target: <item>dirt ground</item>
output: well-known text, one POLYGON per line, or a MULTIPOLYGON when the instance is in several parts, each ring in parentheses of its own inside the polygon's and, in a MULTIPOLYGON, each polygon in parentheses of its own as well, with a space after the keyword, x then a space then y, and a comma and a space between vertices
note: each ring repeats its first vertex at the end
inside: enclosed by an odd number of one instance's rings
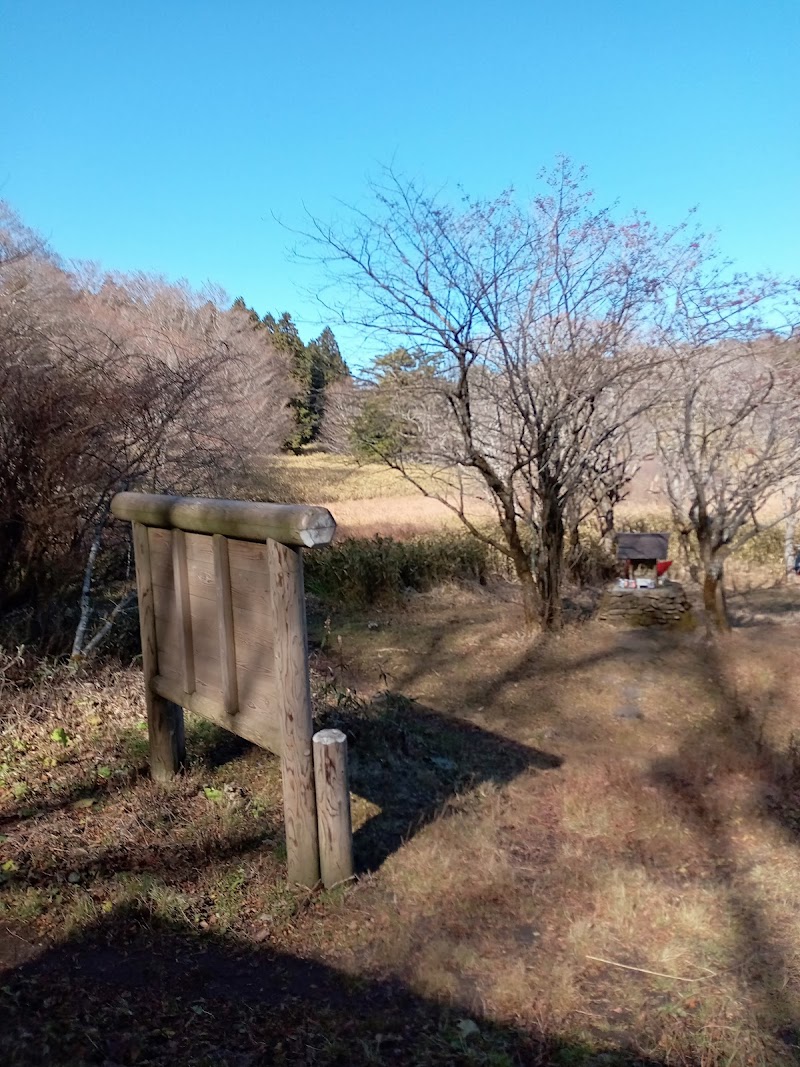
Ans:
POLYGON ((312 618, 315 695, 320 723, 341 725, 349 735, 358 881, 332 891, 294 891, 285 886, 278 769, 274 758, 193 720, 188 734, 193 765, 173 786, 157 787, 147 779, 137 672, 41 676, 34 687, 5 670, 0 788, 0 1016, 0 1049, 7 1064, 351 1064, 774 1065, 800 1062, 800 756, 797 669, 800 591, 760 588, 734 598, 735 632, 711 642, 701 626, 691 632, 618 630, 596 623, 576 623, 549 639, 525 635, 513 586, 451 587, 412 597, 402 611, 312 618))

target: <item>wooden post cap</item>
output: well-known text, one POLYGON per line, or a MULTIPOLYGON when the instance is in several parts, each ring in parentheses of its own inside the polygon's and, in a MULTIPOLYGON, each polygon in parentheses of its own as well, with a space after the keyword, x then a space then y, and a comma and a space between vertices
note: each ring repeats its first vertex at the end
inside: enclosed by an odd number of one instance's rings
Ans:
POLYGON ((315 743, 323 745, 330 745, 346 743, 347 739, 345 733, 339 729, 329 728, 315 732, 313 739, 315 743))

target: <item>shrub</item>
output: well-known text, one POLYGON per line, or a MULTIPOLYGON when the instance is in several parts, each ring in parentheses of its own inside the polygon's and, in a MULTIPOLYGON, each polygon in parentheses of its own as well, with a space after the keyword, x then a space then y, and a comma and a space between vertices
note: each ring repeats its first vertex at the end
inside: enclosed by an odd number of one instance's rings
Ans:
POLYGON ((353 608, 376 604, 389 604, 398 602, 407 590, 424 591, 446 580, 471 580, 483 583, 492 573, 504 573, 504 559, 488 546, 468 535, 458 532, 448 532, 403 542, 380 536, 370 539, 349 539, 333 545, 327 550, 308 554, 305 561, 307 590, 328 604, 353 608))

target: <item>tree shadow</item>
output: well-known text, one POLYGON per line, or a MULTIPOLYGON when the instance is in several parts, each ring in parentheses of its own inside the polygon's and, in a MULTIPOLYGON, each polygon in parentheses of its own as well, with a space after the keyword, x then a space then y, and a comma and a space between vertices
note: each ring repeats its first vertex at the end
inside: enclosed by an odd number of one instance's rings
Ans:
POLYGON ((457 1002, 446 1004, 422 997, 400 981, 351 974, 318 961, 296 957, 276 946, 239 944, 214 934, 198 935, 182 924, 157 922, 139 909, 122 907, 77 936, 45 950, 32 947, 28 959, 2 973, 0 1051, 6 1067, 32 1067, 44 1063, 77 1067, 147 1064, 151 1067, 258 1067, 262 1065, 314 1065, 320 1067, 372 1065, 392 1062, 442 1067, 449 1065, 606 1065, 610 1067, 658 1067, 664 1060, 644 1058, 623 1048, 592 1048, 489 1019, 457 1002))
POLYGON ((725 891, 728 911, 738 944, 737 966, 766 1029, 771 1031, 800 1058, 800 1027, 786 1021, 797 1019, 800 1002, 784 978, 790 972, 789 951, 758 898, 758 892, 737 856, 730 804, 718 785, 728 777, 734 783, 743 776, 757 787, 750 804, 750 815, 776 824, 796 843, 800 843, 800 754, 792 743, 786 751, 781 751, 765 738, 765 723, 771 710, 780 707, 782 685, 771 687, 758 711, 740 696, 723 659, 719 640, 708 640, 703 647, 706 686, 717 701, 717 713, 689 735, 675 754, 652 762, 651 780, 670 797, 688 828, 706 847, 714 870, 712 880, 725 891))
MULTIPOLYGON (((37 793, 27 794, 12 808, 0 814, 0 827, 54 815, 87 802, 103 802, 131 791, 142 778, 149 778, 148 749, 148 734, 135 728, 127 728, 120 731, 113 746, 97 751, 96 758, 75 760, 75 774, 64 776, 57 794, 37 793), (116 769, 106 778, 85 770, 87 766, 94 770, 99 763, 116 769)), ((187 720, 187 738, 190 766, 213 771, 247 755, 256 748, 251 743, 215 724, 189 713, 187 720)), ((59 765, 60 770, 71 767, 68 761, 59 765)))
MULTIPOLYGON (((377 809, 355 832, 354 845, 357 874, 375 869, 461 796, 485 784, 503 786, 522 773, 559 768, 562 758, 436 711, 398 693, 386 691, 369 704, 357 701, 320 709, 316 727, 337 726, 348 735, 350 791, 377 809)), ((123 840, 106 842, 91 849, 82 859, 70 858, 70 872, 80 876, 104 871, 189 873, 198 865, 235 859, 265 848, 280 854, 284 833, 279 804, 275 811, 249 819, 240 828, 227 827, 225 840, 216 841, 210 853, 208 843, 183 840, 178 848, 149 839, 149 844, 135 847, 123 840)), ((68 784, 58 797, 33 798, 27 806, 21 804, 0 822, 15 823, 55 815, 85 801, 101 803, 136 790, 145 780, 146 766, 137 766, 123 777, 87 782, 84 777, 68 784)), ((244 760, 272 758, 269 753, 209 722, 190 715, 189 755, 192 766, 216 769, 244 760)), ((120 737, 114 750, 121 758, 140 757, 147 737, 137 730, 120 737)), ((33 882, 48 882, 52 873, 47 866, 33 882)), ((48 843, 43 839, 37 853, 48 855, 48 843)))
MULTIPOLYGON (((650 781, 668 796, 671 810, 704 848, 703 869, 686 875, 689 880, 717 885, 735 935, 734 966, 767 1033, 800 1060, 800 1028, 795 1024, 800 1006, 785 978, 793 973, 789 948, 774 925, 757 886, 750 881, 736 848, 725 792, 716 790, 716 779, 738 775, 757 790, 757 814, 779 826, 790 838, 800 844, 800 743, 781 750, 766 741, 762 718, 772 707, 778 710, 795 675, 778 673, 777 680, 760 694, 757 707, 751 707, 733 685, 720 652, 725 643, 706 639, 700 632, 690 635, 667 629, 619 631, 608 647, 565 658, 562 651, 543 640, 519 651, 507 668, 484 680, 479 689, 470 691, 470 700, 488 707, 501 698, 505 687, 537 675, 579 671, 605 663, 624 660, 635 671, 648 669, 653 682, 653 665, 657 662, 659 683, 668 685, 671 673, 680 672, 689 692, 704 693, 717 710, 690 729, 675 751, 650 763, 650 781)), ((681 884, 682 877, 667 860, 660 874, 672 887, 681 884)), ((403 686, 414 684, 415 674, 403 675, 403 686)), ((421 663, 415 669, 421 677, 429 667, 421 663)))
MULTIPOLYGON (((36 820, 78 806, 82 803, 108 799, 130 791, 138 779, 148 773, 147 763, 139 758, 122 772, 106 779, 88 775, 82 770, 63 783, 57 794, 36 793, 22 797, 14 807, 0 814, 0 827, 31 820, 36 820)), ((126 741, 122 740, 109 751, 102 753, 102 759, 110 762, 128 757, 128 751, 126 741)), ((101 760, 92 760, 92 767, 101 760)))
POLYGON ((728 603, 734 627, 738 628, 759 626, 765 624, 777 624, 800 620, 800 586, 781 581, 775 581, 755 587, 751 587, 728 594, 728 603))
POLYGON ((350 790, 381 809, 353 835, 357 869, 361 872, 377 868, 412 835, 432 821, 450 800, 483 784, 505 785, 525 771, 554 769, 562 764, 562 758, 493 733, 468 722, 440 713, 399 693, 387 691, 366 706, 355 702, 325 711, 321 725, 338 727, 348 735, 350 790))

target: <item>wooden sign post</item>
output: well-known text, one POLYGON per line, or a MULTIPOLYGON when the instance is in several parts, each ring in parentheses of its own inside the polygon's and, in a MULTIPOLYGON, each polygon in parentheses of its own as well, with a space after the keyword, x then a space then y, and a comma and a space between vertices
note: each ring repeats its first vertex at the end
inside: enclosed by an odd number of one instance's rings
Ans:
MULTIPOLYGON (((312 711, 308 669, 302 550, 330 543, 336 524, 326 508, 166 496, 126 492, 113 498, 112 511, 117 518, 132 522, 135 554, 152 777, 163 782, 177 773, 185 759, 183 709, 190 710, 279 755, 281 762, 289 880, 311 887, 320 879, 320 852, 312 738, 312 711)), ((347 810, 341 833, 350 836, 349 796, 340 795, 345 776, 331 779, 338 796, 320 800, 324 812, 347 810)), ((336 880, 342 879, 341 862, 336 868, 336 880)))

